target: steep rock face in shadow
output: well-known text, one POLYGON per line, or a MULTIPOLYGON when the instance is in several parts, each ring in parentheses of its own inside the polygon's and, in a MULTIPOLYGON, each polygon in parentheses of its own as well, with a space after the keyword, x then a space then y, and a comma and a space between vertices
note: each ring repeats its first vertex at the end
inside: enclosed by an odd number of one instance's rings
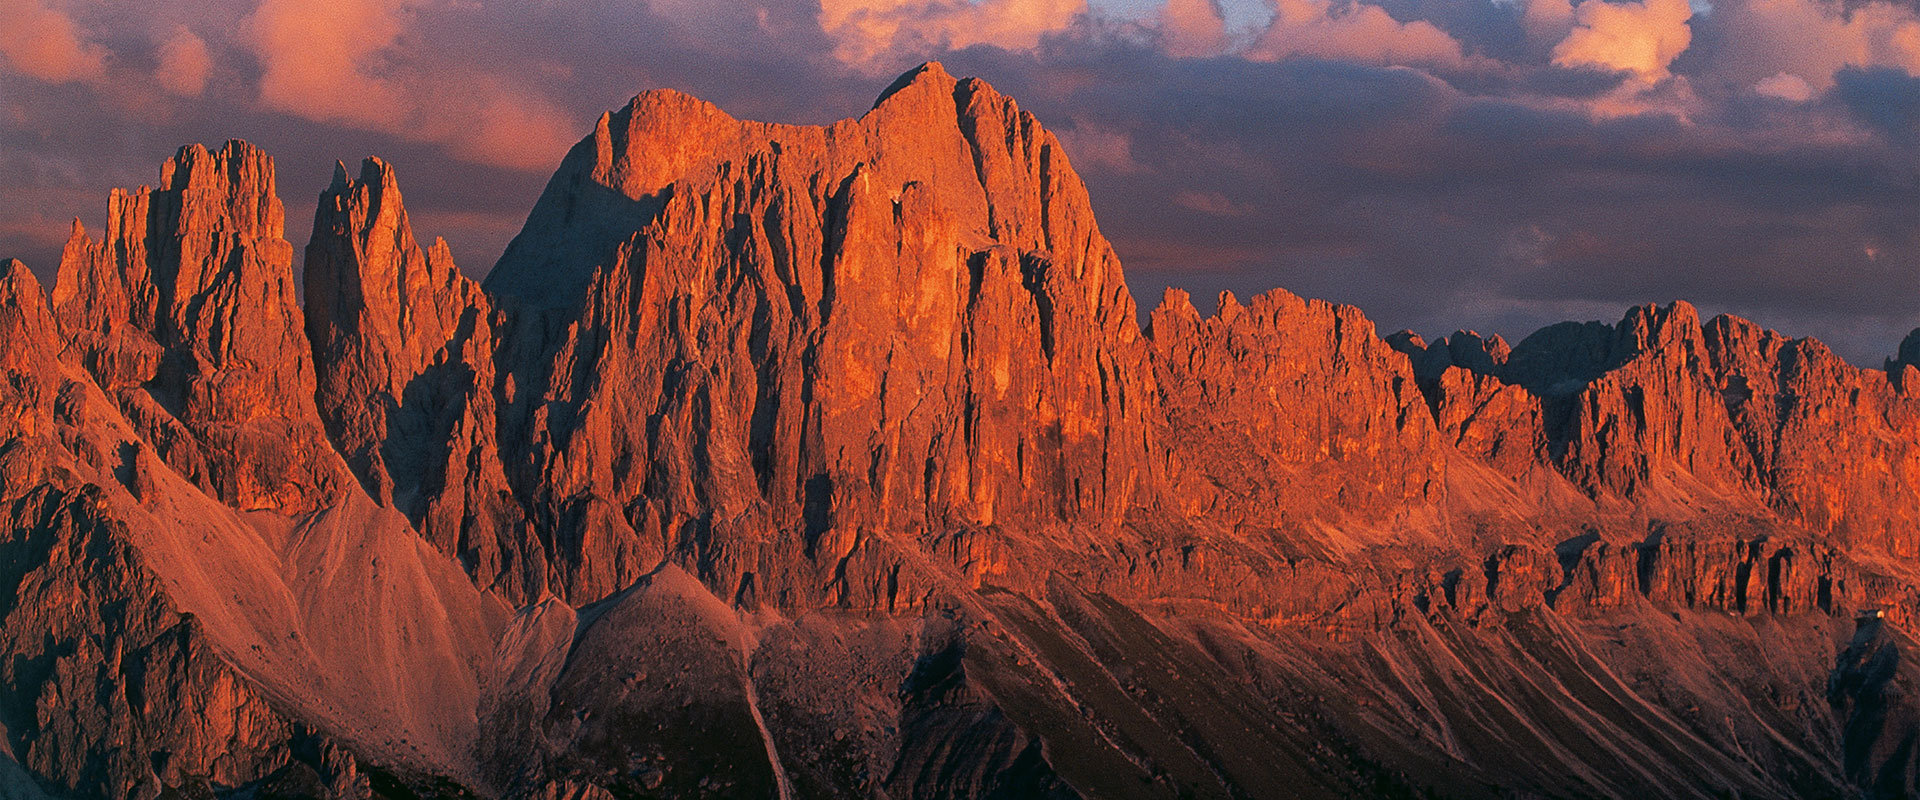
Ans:
POLYGON ((1617 327, 1577 329, 1584 340, 1537 334, 1520 343, 1502 370, 1511 380, 1541 394, 1546 407, 1549 447, 1562 472, 1584 488, 1630 497, 1639 494, 1740 494, 1752 491, 1752 467, 1732 428, 1725 405, 1707 369, 1708 355, 1698 315, 1689 304, 1677 303, 1665 308, 1635 307, 1617 327), (1559 389, 1580 382, 1578 390, 1561 395, 1559 389))
POLYGON ((306 326, 318 372, 317 403, 333 443, 372 498, 401 510, 430 543, 461 560, 484 589, 496 586, 512 597, 526 597, 539 582, 539 560, 530 571, 524 562, 529 550, 498 459, 495 383, 496 330, 503 322, 480 287, 457 270, 443 240, 423 248, 414 235, 393 168, 382 160, 369 157, 353 180, 339 164, 332 184, 320 197, 313 237, 305 252, 306 326))
POLYGON ((1485 338, 1474 332, 1461 331, 1430 344, 1408 330, 1386 337, 1387 344, 1407 355, 1440 433, 1455 449, 1487 463, 1502 474, 1518 476, 1543 460, 1547 443, 1542 398, 1520 386, 1501 380, 1498 376, 1513 352, 1502 337, 1485 338))

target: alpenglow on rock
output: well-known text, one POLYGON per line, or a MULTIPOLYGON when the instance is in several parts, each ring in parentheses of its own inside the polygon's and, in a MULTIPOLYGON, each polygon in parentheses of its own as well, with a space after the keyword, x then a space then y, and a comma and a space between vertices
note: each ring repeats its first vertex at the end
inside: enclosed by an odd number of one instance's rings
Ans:
POLYGON ((77 223, 50 293, 17 261, 0 268, 0 586, 0 795, 28 797, 1509 797, 1898 797, 1919 791, 1912 631, 1920 614, 1920 361, 1911 338, 1881 370, 1852 367, 1821 345, 1678 304, 1632 308, 1618 324, 1564 323, 1526 337, 1381 335, 1361 311, 1276 290, 1205 313, 1176 289, 1143 319, 1061 141, 1011 99, 931 63, 901 76, 863 116, 819 128, 743 121, 678 91, 649 91, 602 117, 567 155, 501 261, 476 283, 406 213, 401 168, 375 157, 323 176, 298 294, 272 159, 247 143, 183 148, 162 167, 159 188, 114 192, 98 239, 77 223))

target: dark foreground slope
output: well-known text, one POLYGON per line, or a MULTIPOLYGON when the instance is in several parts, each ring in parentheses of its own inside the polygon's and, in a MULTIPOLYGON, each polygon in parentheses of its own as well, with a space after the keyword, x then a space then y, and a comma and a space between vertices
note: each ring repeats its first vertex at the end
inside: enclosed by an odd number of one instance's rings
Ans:
POLYGON ((748 123, 673 91, 642 94, 573 148, 485 286, 461 276, 443 244, 415 239, 393 167, 372 158, 322 191, 298 306, 271 161, 245 143, 181 150, 155 188, 115 194, 99 240, 77 228, 50 295, 17 263, 0 276, 0 501, 8 531, 0 546, 0 794, 11 797, 1317 797, 1888 797, 1912 794, 1920 761, 1920 667, 1905 659, 1920 606, 1920 345, 1881 370, 1850 367, 1822 346, 1677 305, 1634 309, 1618 324, 1555 325, 1513 346, 1464 332, 1430 345, 1404 333, 1383 339, 1357 310, 1275 292, 1204 315, 1171 291, 1145 326, 1059 141, 992 87, 927 66, 902 77, 866 116, 822 128, 748 123))

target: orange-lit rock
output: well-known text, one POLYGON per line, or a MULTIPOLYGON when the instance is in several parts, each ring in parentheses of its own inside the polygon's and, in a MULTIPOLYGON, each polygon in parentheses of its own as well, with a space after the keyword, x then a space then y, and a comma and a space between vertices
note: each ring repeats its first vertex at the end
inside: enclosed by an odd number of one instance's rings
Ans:
POLYGON ((644 93, 573 149, 487 285, 517 317, 519 339, 502 348, 501 458, 510 483, 546 543, 549 585, 577 603, 604 597, 671 555, 727 596, 801 607, 831 604, 896 608, 927 591, 899 551, 960 528, 989 536, 1097 537, 1113 531, 1150 486, 1148 438, 1156 401, 1131 298, 1056 138, 981 81, 956 81, 935 65, 907 75, 864 117, 820 129, 736 121, 710 105, 673 92, 644 93), (873 595, 875 576, 897 572, 899 588, 873 595))
POLYGON ((103 388, 119 401, 127 417, 172 467, 239 508, 301 513, 322 506, 339 481, 313 406, 314 372, 292 286, 292 249, 284 239, 284 212, 275 190, 272 160, 256 148, 237 140, 212 153, 197 145, 184 148, 163 166, 160 187, 112 194, 107 230, 97 243, 77 223, 64 254, 52 301, 73 348, 103 388))
POLYGON ((567 156, 500 264, 478 285, 412 229, 394 166, 371 158, 321 191, 299 308, 271 159, 245 143, 179 151, 155 188, 115 193, 98 241, 76 225, 51 299, 18 261, 0 269, 0 584, 2 784, 31 779, 58 793, 146 800, 171 792, 367 798, 373 790, 490 797, 775 796, 1293 796, 1841 796, 1912 793, 1915 665, 1898 658, 1920 616, 1920 347, 1912 336, 1884 369, 1856 369, 1821 346, 1679 304, 1633 308, 1619 324, 1563 323, 1525 337, 1380 335, 1360 310, 1273 291, 1203 316, 1184 292, 1168 291, 1145 325, 1058 138, 987 84, 928 65, 902 76, 863 117, 816 128, 742 121, 683 93, 651 90, 607 116, 567 156))

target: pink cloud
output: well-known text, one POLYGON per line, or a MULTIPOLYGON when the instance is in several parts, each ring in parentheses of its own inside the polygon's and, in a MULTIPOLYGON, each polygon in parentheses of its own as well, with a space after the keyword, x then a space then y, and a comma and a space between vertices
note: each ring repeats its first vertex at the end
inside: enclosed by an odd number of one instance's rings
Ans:
POLYGON ((1715 11, 1730 37, 1744 45, 1728 53, 1719 67, 1736 79, 1781 86, 1788 77, 1805 82, 1811 94, 1833 86, 1835 73, 1846 67, 1892 67, 1920 76, 1920 15, 1909 7, 1878 0, 1857 4, 1828 3, 1821 0, 1749 0, 1715 11))
POLYGON ((1813 96, 1814 92, 1810 84, 1804 79, 1794 74, 1783 71, 1760 81, 1753 87, 1758 94, 1796 102, 1805 102, 1813 96))
POLYGON ((265 107, 297 116, 439 144, 463 160, 529 170, 547 170, 580 133, 573 119, 544 98, 501 75, 458 61, 421 66, 403 42, 432 34, 409 28, 423 0, 263 0, 245 24, 248 41, 263 67, 258 99, 265 107))
POLYGON ((405 103, 401 87, 377 72, 374 56, 395 45, 403 29, 404 3, 397 0, 264 0, 246 22, 247 33, 263 68, 259 99, 267 107, 314 119, 376 127, 401 116, 405 103))
POLYGON ((1204 57, 1218 55, 1226 49, 1228 41, 1224 16, 1217 0, 1170 0, 1161 8, 1160 19, 1161 45, 1173 57, 1204 57))
POLYGON ((1658 80, 1668 76, 1668 67, 1690 44, 1692 10, 1687 0, 1646 0, 1642 2, 1610 3, 1603 0, 1586 0, 1574 8, 1575 28, 1553 51, 1553 64, 1565 67, 1595 67, 1608 70, 1630 72, 1645 80, 1658 80))
POLYGON ((1399 22, 1380 7, 1357 2, 1334 3, 1330 0, 1274 0, 1275 18, 1244 54, 1254 60, 1281 60, 1292 57, 1336 59, 1388 65, 1411 65, 1456 68, 1469 64, 1458 41, 1428 21, 1399 22))
POLYGON ((453 155, 464 160, 543 172, 552 169, 562 154, 588 131, 589 119, 576 120, 537 94, 515 87, 499 77, 485 74, 468 74, 460 81, 415 94, 438 120, 422 129, 426 138, 446 144, 453 155))
POLYGON ((1574 14, 1571 0, 1525 0, 1522 4, 1522 26, 1526 32, 1529 45, 1538 48, 1549 48, 1557 44, 1572 31, 1574 24, 1574 14))
POLYGON ((870 64, 903 50, 922 56, 941 49, 958 49, 981 43, 1012 49, 1027 49, 1036 46, 1043 35, 1065 29, 1089 10, 1084 0, 821 0, 820 27, 836 42, 835 57, 849 64, 870 64))
POLYGON ((54 83, 99 81, 105 78, 108 52, 105 48, 84 40, 73 20, 60 11, 41 4, 40 0, 0 0, 0 18, 6 21, 0 25, 0 54, 13 69, 32 78, 54 83))
POLYGON ((186 27, 179 26, 168 40, 162 44, 158 53, 158 67, 155 74, 156 81, 164 88, 177 95, 192 97, 201 95, 205 89, 213 61, 205 42, 186 27))

